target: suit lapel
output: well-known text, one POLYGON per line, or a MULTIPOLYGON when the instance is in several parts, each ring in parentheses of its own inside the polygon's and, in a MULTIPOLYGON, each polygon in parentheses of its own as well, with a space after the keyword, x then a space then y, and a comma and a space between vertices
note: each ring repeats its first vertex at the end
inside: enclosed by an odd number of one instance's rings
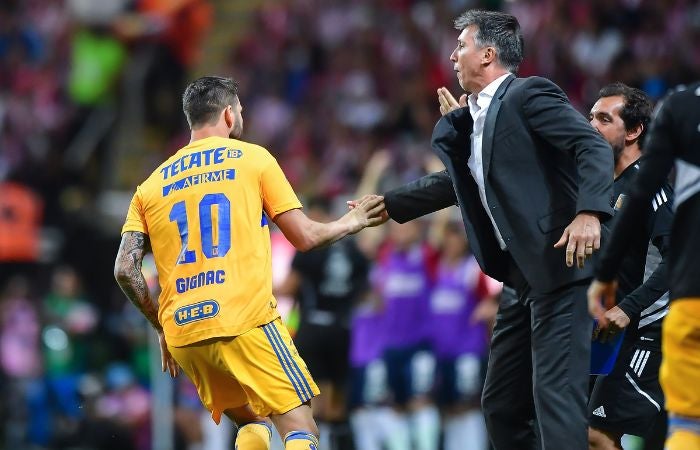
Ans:
POLYGON ((502 102, 502 98, 506 92, 510 83, 516 78, 512 75, 511 75, 503 81, 496 92, 490 104, 485 120, 482 141, 482 159, 484 178, 486 180, 490 167, 494 135, 495 131, 496 121, 502 102))

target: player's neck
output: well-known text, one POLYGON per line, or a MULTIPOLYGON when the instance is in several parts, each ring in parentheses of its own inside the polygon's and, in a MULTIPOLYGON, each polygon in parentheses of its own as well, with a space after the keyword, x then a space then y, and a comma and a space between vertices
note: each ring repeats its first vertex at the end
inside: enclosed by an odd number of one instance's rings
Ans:
POLYGON ((229 138, 229 132, 228 128, 216 125, 211 126, 203 126, 199 128, 191 130, 191 134, 190 143, 199 140, 211 137, 229 138))

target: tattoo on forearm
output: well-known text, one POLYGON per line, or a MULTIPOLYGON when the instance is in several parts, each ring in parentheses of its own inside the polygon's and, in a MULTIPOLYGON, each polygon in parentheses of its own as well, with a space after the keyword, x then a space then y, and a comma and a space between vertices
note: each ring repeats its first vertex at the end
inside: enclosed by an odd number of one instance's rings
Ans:
POLYGON ((120 287, 129 299, 141 312, 146 317, 156 330, 161 330, 161 326, 158 320, 158 306, 151 298, 149 290, 145 279, 141 271, 142 262, 145 254, 150 248, 150 242, 148 238, 145 234, 137 232, 128 232, 123 235, 115 266, 115 276, 120 287))

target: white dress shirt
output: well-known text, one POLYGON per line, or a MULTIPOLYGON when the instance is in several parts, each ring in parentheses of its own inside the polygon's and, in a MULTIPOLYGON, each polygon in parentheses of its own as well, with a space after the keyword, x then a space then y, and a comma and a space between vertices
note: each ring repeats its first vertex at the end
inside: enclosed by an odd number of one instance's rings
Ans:
POLYGON ((489 106, 495 93, 504 80, 511 74, 507 73, 493 81, 477 94, 471 94, 468 98, 468 104, 470 112, 474 122, 473 129, 473 133, 471 137, 471 152, 468 162, 468 166, 473 177, 477 184, 481 201, 484 208, 493 225, 496 237, 502 250, 506 250, 506 244, 491 213, 486 197, 483 167, 482 149, 483 133, 485 120, 489 106))

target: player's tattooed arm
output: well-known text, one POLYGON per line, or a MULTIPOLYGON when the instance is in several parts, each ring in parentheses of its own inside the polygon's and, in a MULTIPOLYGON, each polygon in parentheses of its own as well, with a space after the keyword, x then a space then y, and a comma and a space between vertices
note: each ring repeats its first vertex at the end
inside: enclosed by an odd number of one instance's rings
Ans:
POLYGON ((163 331, 158 319, 158 307, 151 297, 146 281, 141 271, 143 258, 150 249, 150 240, 146 234, 138 232, 124 232, 115 263, 114 274, 116 280, 122 290, 133 304, 139 309, 157 331, 163 331))

